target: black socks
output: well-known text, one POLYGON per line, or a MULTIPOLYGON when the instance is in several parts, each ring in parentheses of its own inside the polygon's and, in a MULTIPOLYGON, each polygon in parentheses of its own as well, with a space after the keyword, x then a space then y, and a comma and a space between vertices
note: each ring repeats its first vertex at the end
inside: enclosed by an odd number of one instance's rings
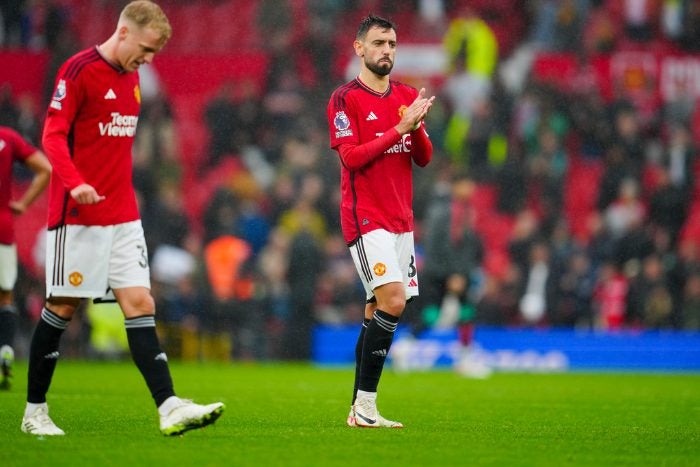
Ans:
POLYGON ((381 310, 376 310, 372 319, 368 324, 365 333, 362 348, 362 354, 358 389, 368 392, 376 392, 384 364, 386 358, 390 349, 394 334, 398 324, 399 318, 389 314, 381 310))
POLYGON ((168 397, 175 395, 166 355, 160 347, 156 333, 154 316, 144 316, 125 320, 125 324, 129 346, 133 360, 143 376, 155 402, 158 408, 168 397))
POLYGON ((366 330, 368 325, 371 320, 364 318, 358 338, 355 349, 355 361, 356 359, 355 374, 354 387, 353 391, 352 404, 354 404, 357 394, 359 383, 360 377, 360 373, 362 357, 362 349, 364 341, 366 330))
POLYGON ((49 388, 59 355, 58 349, 61 336, 70 321, 61 318, 44 307, 41 317, 35 329, 30 346, 28 377, 27 402, 34 403, 46 403, 46 394, 49 388))
POLYGON ((6 345, 13 347, 16 328, 17 315, 16 308, 12 305, 4 305, 0 307, 0 347, 6 345))

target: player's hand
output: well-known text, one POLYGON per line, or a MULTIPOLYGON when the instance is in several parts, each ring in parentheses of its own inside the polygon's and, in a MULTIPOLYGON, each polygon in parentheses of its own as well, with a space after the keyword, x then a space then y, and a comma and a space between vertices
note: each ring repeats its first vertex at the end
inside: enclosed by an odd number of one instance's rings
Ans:
POLYGON ((14 215, 19 215, 23 214, 26 210, 27 206, 26 207, 23 203, 16 201, 11 201, 7 204, 14 215))
POLYGON ((431 107, 435 99, 435 95, 428 98, 424 97, 426 92, 425 88, 421 88, 419 94, 411 105, 405 109, 400 122, 396 127, 397 131, 402 134, 417 130, 431 107))
POLYGON ((81 184, 72 189, 70 192, 71 197, 79 204, 96 204, 106 199, 106 197, 98 194, 94 187, 88 184, 81 184))

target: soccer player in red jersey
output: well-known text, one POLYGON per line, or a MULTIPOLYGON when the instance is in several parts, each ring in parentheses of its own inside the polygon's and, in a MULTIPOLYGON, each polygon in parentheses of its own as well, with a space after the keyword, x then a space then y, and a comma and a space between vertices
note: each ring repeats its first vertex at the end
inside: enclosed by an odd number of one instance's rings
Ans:
POLYGON ((27 142, 20 134, 8 127, 0 126, 0 377, 0 389, 10 389, 11 366, 14 360, 14 337, 16 330, 16 309, 13 302, 13 291, 17 276, 18 262, 14 231, 14 216, 23 214, 26 210, 44 190, 48 184, 51 171, 50 163, 41 151, 27 142), (32 181, 19 200, 11 200, 12 175, 14 162, 25 164, 34 174, 32 181))
POLYGON ((386 357, 392 344, 393 335, 408 299, 418 295, 418 286, 413 235, 412 186, 412 167, 414 162, 423 168, 432 159, 432 146, 422 122, 434 102, 434 96, 427 98, 425 92, 390 79, 397 46, 396 31, 393 22, 370 14, 361 23, 354 42, 354 49, 361 66, 359 77, 333 91, 327 109, 331 147, 338 152, 341 162, 341 229, 366 292, 366 303, 363 323, 355 349, 356 365, 352 407, 346 423, 351 426, 372 427, 403 427, 401 423, 382 418, 376 407, 377 388, 386 357))
POLYGON ((49 193, 46 275, 47 299, 30 346, 27 402, 21 430, 36 435, 64 435, 49 417, 46 397, 59 354, 59 340, 82 299, 116 300, 124 313, 128 342, 133 359, 143 376, 158 409, 161 433, 174 435, 213 423, 225 409, 222 403, 199 405, 175 395, 166 355, 160 348, 155 328, 155 304, 151 295, 146 246, 132 183, 132 147, 141 102, 138 69, 143 63, 150 63, 171 36, 171 26, 160 7, 149 1, 133 1, 125 6, 120 15, 115 32, 102 44, 78 53, 66 61, 59 70, 54 93, 48 109, 43 135, 43 146, 53 167, 49 193))

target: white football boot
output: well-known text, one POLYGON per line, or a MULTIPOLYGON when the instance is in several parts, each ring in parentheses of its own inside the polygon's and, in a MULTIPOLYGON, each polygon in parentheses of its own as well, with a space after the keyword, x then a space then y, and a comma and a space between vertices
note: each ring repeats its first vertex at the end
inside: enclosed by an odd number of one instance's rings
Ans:
POLYGON ((25 414, 22 421, 21 428, 22 432, 38 436, 60 436, 65 434, 64 431, 56 426, 49 416, 48 411, 48 407, 46 404, 42 404, 29 414, 25 414))
POLYGON ((403 424, 399 422, 386 419, 379 414, 376 405, 376 401, 370 398, 358 397, 353 407, 354 411, 354 420, 357 427, 378 428, 403 428, 403 424))
POLYGON ((173 406, 164 414, 160 414, 160 430, 164 435, 173 436, 182 434, 189 430, 201 428, 214 423, 221 415, 225 409, 224 404, 220 402, 204 405, 196 404, 190 400, 177 398, 174 399, 163 402, 173 406))

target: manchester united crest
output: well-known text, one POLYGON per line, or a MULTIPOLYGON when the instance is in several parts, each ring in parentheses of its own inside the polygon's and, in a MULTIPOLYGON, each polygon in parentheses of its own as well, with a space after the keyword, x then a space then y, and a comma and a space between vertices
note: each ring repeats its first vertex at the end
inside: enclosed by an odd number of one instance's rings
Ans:
POLYGON ((381 263, 376 263, 373 268, 375 275, 379 276, 383 276, 386 272, 386 268, 385 264, 381 263))
POLYGON ((68 279, 70 284, 76 287, 82 284, 83 280, 83 278, 82 274, 76 271, 69 274, 68 279))

